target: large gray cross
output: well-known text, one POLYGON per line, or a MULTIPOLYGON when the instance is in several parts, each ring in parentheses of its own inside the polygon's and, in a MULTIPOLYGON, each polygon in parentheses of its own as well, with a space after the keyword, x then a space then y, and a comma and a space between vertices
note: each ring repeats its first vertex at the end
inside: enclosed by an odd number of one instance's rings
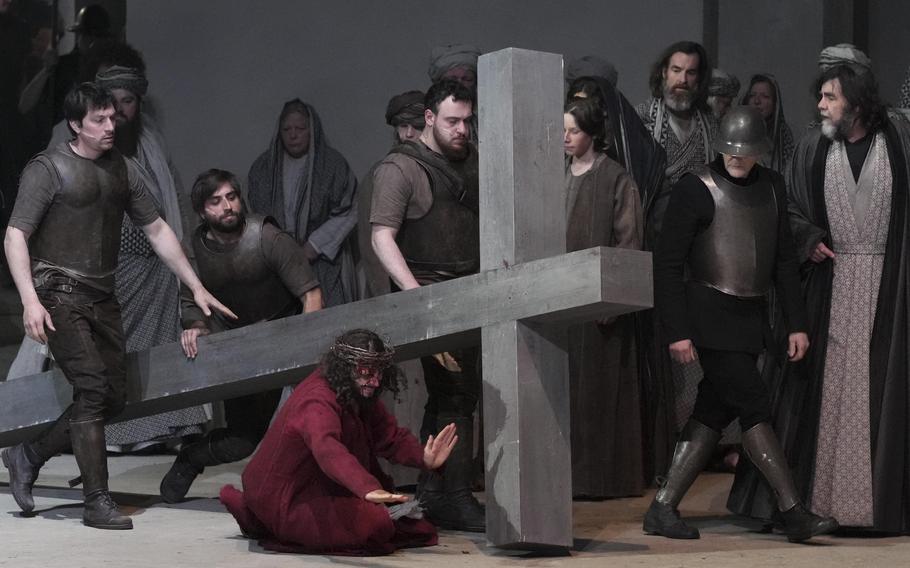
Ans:
MULTIPOLYGON (((370 327, 389 337, 402 360, 483 342, 485 440, 487 447, 487 537, 494 546, 514 548, 571 547, 572 535, 566 323, 642 310, 652 305, 651 262, 649 253, 602 247, 566 254, 562 135, 562 57, 513 48, 482 56, 479 65, 482 272, 477 275, 200 338, 200 356, 188 362, 175 342, 127 356, 128 404, 120 419, 133 418, 270 389, 299 381, 314 367, 335 336, 352 327, 370 327)), ((72 391, 59 369, 0 384, 0 447, 25 440, 58 417, 71 401, 72 391)))

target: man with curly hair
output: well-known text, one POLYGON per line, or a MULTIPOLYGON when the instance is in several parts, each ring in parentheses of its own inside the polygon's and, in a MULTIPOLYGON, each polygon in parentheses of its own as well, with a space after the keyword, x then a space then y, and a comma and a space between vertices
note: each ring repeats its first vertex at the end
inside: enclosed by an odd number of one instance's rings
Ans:
POLYGON ((394 484, 378 465, 378 457, 431 472, 444 464, 459 438, 451 422, 422 446, 411 432, 399 426, 378 397, 383 390, 398 393, 400 372, 392 363, 393 348, 372 331, 357 328, 338 337, 323 357, 321 365, 296 388, 293 394, 279 412, 257 452, 242 474, 244 493, 227 484, 221 491, 220 499, 235 518, 245 536, 256 539, 268 550, 322 554, 363 555, 388 554, 399 548, 434 545, 437 541, 436 529, 408 496, 394 493, 394 484))

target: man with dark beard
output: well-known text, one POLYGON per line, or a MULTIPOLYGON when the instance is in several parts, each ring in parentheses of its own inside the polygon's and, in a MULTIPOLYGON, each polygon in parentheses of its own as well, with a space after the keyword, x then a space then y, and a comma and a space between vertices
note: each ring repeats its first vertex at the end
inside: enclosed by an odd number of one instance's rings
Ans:
MULTIPOLYGON (((183 332, 181 343, 187 358, 199 356, 198 337, 263 321, 268 321, 300 313, 301 303, 305 314, 322 308, 321 290, 303 250, 289 234, 282 232, 271 218, 245 214, 239 182, 229 171, 211 169, 199 175, 193 187, 191 196, 194 209, 202 221, 189 239, 188 256, 195 265, 202 281, 220 294, 239 318, 231 321, 218 316, 208 318, 190 302, 187 289, 183 288, 182 311, 183 332)), ((165 501, 172 503, 182 500, 196 477, 205 467, 244 459, 252 453, 264 434, 281 396, 281 389, 224 401, 227 427, 210 431, 200 440, 182 449, 173 465, 160 484, 160 492, 165 501)))
POLYGON ((711 162, 712 157, 711 144, 716 128, 716 122, 706 103, 711 72, 710 62, 704 49, 698 42, 682 41, 669 46, 653 66, 649 81, 651 98, 638 106, 638 113, 654 138, 663 146, 667 154, 666 184, 673 185, 686 173, 711 162))
MULTIPOLYGON (((910 126, 902 114, 887 110, 880 101, 877 84, 864 53, 838 46, 827 49, 827 61, 815 83, 821 122, 798 142, 789 170, 790 218, 801 262, 812 347, 805 366, 795 368, 780 384, 777 430, 788 443, 790 462, 794 465, 798 487, 814 512, 835 517, 842 525, 903 534, 910 532, 910 463, 906 458, 910 432, 907 427, 910 396, 906 387, 910 376, 906 348, 910 327, 906 299, 910 288, 907 269, 908 202, 907 189, 910 176, 910 126)), ((767 517, 766 498, 750 494, 754 489, 741 488, 745 500, 730 503, 733 511, 767 517)))
MULTIPOLYGON (((666 152, 666 168, 663 186, 646 211, 646 233, 651 244, 658 241, 664 215, 671 197, 671 190, 685 173, 701 168, 712 160, 714 154, 711 148, 717 122, 706 104, 711 69, 706 52, 699 43, 683 41, 673 44, 664 50, 660 58, 653 65, 649 81, 652 97, 637 108, 646 127, 666 152)), ((669 419, 678 434, 683 428, 695 402, 697 386, 702 377, 701 370, 696 362, 683 364, 667 361, 664 353, 652 352, 651 364, 663 392, 674 393, 669 419)), ((663 340, 656 336, 652 343, 659 346, 663 340)))
MULTIPOLYGON (((473 102, 472 93, 459 82, 443 79, 430 88, 424 101, 426 126, 417 142, 398 145, 374 170, 371 215, 373 249, 396 289, 406 290, 475 273, 479 268, 478 165, 476 148, 469 141, 473 102)), ((476 348, 421 358, 428 395, 421 435, 424 440, 442 424, 455 423, 461 440, 456 446, 443 476, 423 475, 419 483, 418 494, 431 520, 445 528, 481 532, 485 530, 485 511, 471 493, 472 466, 473 415, 480 395, 479 354, 476 348)))
POLYGON ((384 391, 399 392, 399 371, 392 363, 393 348, 370 330, 355 329, 338 336, 323 358, 320 366, 297 387, 276 417, 259 450, 242 473, 243 493, 228 484, 219 495, 246 537, 259 539, 260 545, 269 550, 318 554, 363 555, 388 554, 399 548, 434 545, 437 541, 436 529, 422 517, 420 509, 404 495, 394 493, 394 485, 378 464, 377 457, 430 472, 444 464, 458 440, 453 423, 445 426, 422 447, 409 431, 399 427, 378 396, 384 391))

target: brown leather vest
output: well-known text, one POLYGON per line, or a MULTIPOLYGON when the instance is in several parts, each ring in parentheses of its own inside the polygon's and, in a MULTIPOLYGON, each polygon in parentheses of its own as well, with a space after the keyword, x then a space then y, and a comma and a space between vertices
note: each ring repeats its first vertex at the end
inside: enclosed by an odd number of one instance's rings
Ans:
POLYGON ((707 168, 701 168, 696 173, 709 190, 715 205, 714 217, 709 227, 695 238, 687 260, 688 279, 709 286, 727 294, 740 297, 759 297, 765 295, 771 287, 776 260, 778 228, 778 207, 773 185, 766 176, 750 186, 738 186, 707 168))
POLYGON ((192 246, 199 277, 205 287, 217 298, 238 316, 238 320, 224 320, 228 328, 235 328, 292 314, 299 308, 299 302, 284 285, 279 275, 268 266, 262 248, 262 232, 264 222, 277 227, 277 223, 272 218, 258 215, 247 215, 241 239, 230 250, 218 251, 206 246, 204 235, 206 230, 205 224, 197 228, 192 239, 192 246))
POLYGON ((116 268, 120 244, 123 218, 130 200, 130 190, 126 163, 117 150, 113 149, 97 160, 83 158, 66 151, 62 145, 37 155, 34 160, 46 166, 49 172, 57 176, 60 189, 37 229, 30 238, 29 247, 31 257, 60 267, 77 274, 94 278, 102 278, 112 275, 116 268))
POLYGON ((428 212, 418 219, 408 219, 402 224, 397 237, 399 247, 410 269, 444 271, 459 274, 475 273, 479 267, 479 219, 478 210, 479 194, 478 161, 476 148, 471 145, 468 157, 460 162, 449 161, 437 155, 422 144, 401 144, 392 151, 402 153, 416 160, 428 177, 433 195, 433 202, 428 212))

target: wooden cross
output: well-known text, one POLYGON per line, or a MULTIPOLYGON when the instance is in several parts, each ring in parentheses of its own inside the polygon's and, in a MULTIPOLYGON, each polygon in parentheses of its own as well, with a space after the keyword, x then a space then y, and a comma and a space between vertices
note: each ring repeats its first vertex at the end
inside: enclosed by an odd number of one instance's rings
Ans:
MULTIPOLYGON (((338 334, 355 327, 374 328, 394 344, 400 361, 483 342, 483 355, 488 539, 494 546, 523 549, 572 546, 571 479, 566 333, 568 323, 632 312, 652 306, 651 254, 621 249, 597 248, 565 254, 565 201, 562 141, 562 56, 508 48, 479 58, 482 272, 472 276, 199 338, 198 359, 186 360, 178 342, 127 355, 128 402, 121 421, 294 384, 313 368, 338 334)), ((59 369, 0 384, 0 448, 29 438, 56 419, 71 402, 72 391, 59 369)))

